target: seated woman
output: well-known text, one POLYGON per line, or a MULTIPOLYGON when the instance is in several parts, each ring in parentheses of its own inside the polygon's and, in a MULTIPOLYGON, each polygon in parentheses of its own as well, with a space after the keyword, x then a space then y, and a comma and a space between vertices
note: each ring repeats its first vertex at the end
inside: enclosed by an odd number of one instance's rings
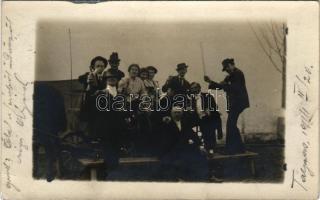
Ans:
POLYGON ((140 70, 140 68, 138 64, 132 64, 128 67, 129 77, 122 78, 119 83, 118 90, 119 93, 125 95, 128 102, 132 104, 132 108, 136 111, 138 105, 139 99, 142 95, 146 95, 147 94, 146 89, 142 80, 139 76, 140 70))
POLYGON ((136 149, 137 146, 139 146, 139 142, 141 142, 140 136, 141 136, 140 132, 139 120, 141 108, 139 110, 139 106, 141 101, 141 97, 147 94, 143 81, 139 76, 140 72, 140 68, 138 64, 131 64, 128 68, 129 76, 121 79, 118 85, 118 93, 126 98, 126 110, 128 111, 125 115, 125 120, 130 128, 124 139, 130 142, 130 149, 136 149))

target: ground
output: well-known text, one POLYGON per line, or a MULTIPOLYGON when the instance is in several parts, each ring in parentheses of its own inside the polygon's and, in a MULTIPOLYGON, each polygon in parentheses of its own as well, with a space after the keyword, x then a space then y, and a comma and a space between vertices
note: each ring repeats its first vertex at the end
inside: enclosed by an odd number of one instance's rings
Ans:
MULTIPOLYGON (((282 182, 284 177, 285 164, 284 163, 284 147, 280 144, 247 144, 247 150, 258 153, 260 155, 255 159, 256 167, 256 174, 254 177, 251 173, 249 162, 245 159, 236 159, 219 161, 219 162, 210 163, 210 167, 215 175, 220 178, 225 182, 263 182, 267 183, 274 182, 282 182)), ((158 164, 149 164, 143 165, 120 166, 117 170, 113 172, 113 180, 124 181, 157 181, 156 175, 158 164)), ((81 173, 70 178, 70 172, 61 173, 69 175, 62 178, 65 179, 80 179, 82 180, 89 179, 89 171, 80 167, 81 173)), ((36 173, 35 178, 45 178, 45 155, 40 156, 40 166, 36 173)), ((171 182, 176 180, 167 180, 171 182)))

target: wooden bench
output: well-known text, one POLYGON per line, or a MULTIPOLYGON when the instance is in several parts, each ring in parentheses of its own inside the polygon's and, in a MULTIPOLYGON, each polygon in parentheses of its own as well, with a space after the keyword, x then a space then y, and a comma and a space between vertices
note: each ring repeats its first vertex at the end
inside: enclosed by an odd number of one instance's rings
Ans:
MULTIPOLYGON (((249 159, 250 163, 250 166, 252 175, 255 175, 256 171, 255 166, 255 158, 259 155, 256 153, 247 151, 247 152, 240 154, 229 155, 221 154, 216 154, 212 157, 208 157, 208 161, 214 161, 226 159, 230 159, 245 158, 249 159)), ((90 176, 91 180, 97 180, 97 169, 102 166, 104 162, 103 159, 96 159, 98 160, 90 159, 79 159, 79 162, 85 166, 90 169, 90 176)), ((124 157, 119 160, 120 165, 133 164, 134 164, 157 163, 161 161, 156 157, 124 157)))

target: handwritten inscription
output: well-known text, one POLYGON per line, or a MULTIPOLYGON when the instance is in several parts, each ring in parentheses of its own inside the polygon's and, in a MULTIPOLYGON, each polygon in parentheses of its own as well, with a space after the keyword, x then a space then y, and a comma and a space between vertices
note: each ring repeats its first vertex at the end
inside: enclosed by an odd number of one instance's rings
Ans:
POLYGON ((304 72, 300 75, 295 75, 294 90, 294 94, 296 94, 299 99, 298 114, 300 123, 299 124, 300 129, 299 131, 302 136, 301 147, 301 152, 302 160, 301 162, 302 164, 292 171, 292 177, 291 188, 294 188, 295 185, 297 185, 305 191, 309 191, 306 184, 310 178, 315 176, 314 172, 311 170, 309 156, 309 149, 312 147, 309 140, 311 131, 310 130, 312 126, 313 122, 313 117, 315 112, 311 108, 311 104, 309 96, 309 92, 310 86, 312 82, 312 74, 313 66, 303 68, 304 72))
POLYGON ((14 184, 13 183, 11 179, 11 174, 10 172, 12 163, 11 159, 7 158, 5 158, 5 161, 3 163, 5 169, 6 179, 6 187, 10 189, 13 188, 15 191, 20 192, 21 190, 14 184))
POLYGON ((28 101, 27 92, 32 89, 32 82, 23 81, 19 74, 19 70, 14 64, 14 46, 17 39, 14 32, 14 28, 11 20, 7 16, 4 19, 4 25, 2 28, 3 35, 2 52, 2 95, 2 126, 2 155, 4 155, 2 159, 3 171, 6 176, 6 183, 3 185, 8 189, 13 190, 17 192, 21 191, 17 185, 14 182, 13 176, 15 169, 20 168, 23 163, 23 154, 30 149, 25 140, 26 136, 23 135, 23 131, 26 127, 26 120, 31 119, 32 117, 32 112, 29 105, 32 101, 28 101))

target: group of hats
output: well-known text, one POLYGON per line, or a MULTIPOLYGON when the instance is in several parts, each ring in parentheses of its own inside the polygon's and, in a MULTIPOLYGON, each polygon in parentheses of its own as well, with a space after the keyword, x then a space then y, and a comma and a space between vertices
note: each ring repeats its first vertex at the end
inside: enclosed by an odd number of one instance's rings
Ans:
MULTIPOLYGON (((233 64, 234 66, 234 59, 232 58, 227 58, 223 60, 222 63, 223 67, 222 71, 225 71, 228 66, 228 64, 233 64)), ((184 69, 188 68, 188 64, 187 66, 186 63, 179 63, 177 66, 176 70, 178 71, 184 69)))
MULTIPOLYGON (((118 53, 116 52, 114 52, 110 55, 109 62, 118 62, 121 60, 118 57, 118 53)), ((223 66, 223 70, 224 72, 228 63, 234 64, 234 59, 232 58, 227 58, 222 62, 223 66)), ((112 69, 108 69, 110 70, 107 70, 106 77, 116 77, 117 75, 117 71, 112 69)), ((188 68, 188 65, 185 63, 180 63, 178 64, 176 69, 177 71, 188 68)), ((157 73, 157 69, 156 68, 152 66, 147 66, 149 67, 144 68, 144 70, 148 70, 150 69, 155 71, 155 73, 157 73)))
MULTIPOLYGON (((118 77, 118 71, 117 69, 113 69, 111 68, 107 70, 105 74, 105 77, 108 78, 114 77, 118 77)), ((120 60, 118 56, 118 53, 116 52, 114 52, 110 55, 109 62, 113 63, 114 62, 119 62, 120 60)), ((152 70, 156 73, 159 71, 153 66, 149 66, 145 68, 142 68, 147 71, 152 70)))

